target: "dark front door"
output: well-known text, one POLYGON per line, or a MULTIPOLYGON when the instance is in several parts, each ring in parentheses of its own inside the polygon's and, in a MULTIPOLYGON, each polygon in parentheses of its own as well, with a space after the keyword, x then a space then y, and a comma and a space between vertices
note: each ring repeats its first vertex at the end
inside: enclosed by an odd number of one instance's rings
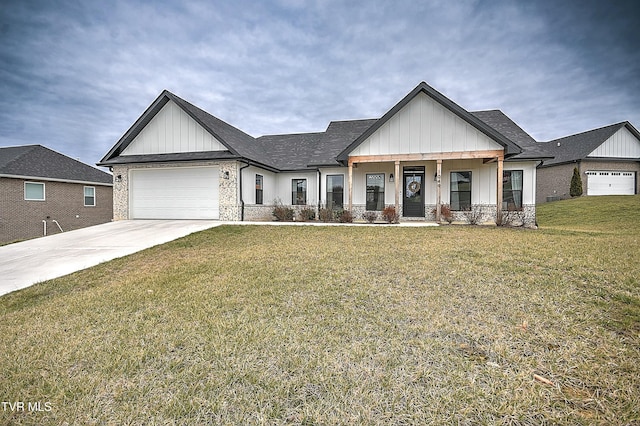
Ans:
POLYGON ((403 189, 403 217, 425 217, 424 202, 424 176, 425 178, 424 168, 417 168, 415 170, 404 168, 403 179, 404 184, 403 189))

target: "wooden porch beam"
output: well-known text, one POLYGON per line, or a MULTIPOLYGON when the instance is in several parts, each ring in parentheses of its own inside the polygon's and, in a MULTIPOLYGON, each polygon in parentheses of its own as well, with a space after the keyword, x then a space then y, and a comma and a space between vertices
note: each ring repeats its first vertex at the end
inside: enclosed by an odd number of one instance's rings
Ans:
POLYGON ((395 167, 394 171, 395 177, 395 209, 397 214, 399 215, 400 213, 399 209, 401 180, 400 171, 400 161, 396 159, 395 163, 395 167))
POLYGON ((504 150, 482 150, 480 151, 466 151, 452 152, 430 153, 406 154, 387 154, 381 155, 353 156, 349 157, 349 163, 393 162, 398 161, 404 162, 409 161, 449 160, 468 159, 484 159, 489 158, 494 159, 503 155, 504 150))

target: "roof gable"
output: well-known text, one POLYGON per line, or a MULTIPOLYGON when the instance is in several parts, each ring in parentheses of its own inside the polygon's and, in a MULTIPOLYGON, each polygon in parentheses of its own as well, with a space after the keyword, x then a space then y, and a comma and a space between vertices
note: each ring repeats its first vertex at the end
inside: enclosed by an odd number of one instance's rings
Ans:
POLYGON ((206 112, 168 91, 164 90, 158 97, 144 112, 98 164, 107 165, 118 163, 118 159, 135 139, 164 107, 170 100, 174 103, 228 151, 236 157, 246 157, 259 156, 261 152, 253 137, 206 112))
POLYGON ((0 148, 0 176, 10 177, 39 178, 45 180, 50 180, 108 185, 112 185, 112 175, 40 145, 27 145, 23 146, 0 148))
POLYGON ((165 154, 183 152, 224 151, 228 149, 179 106, 173 101, 169 100, 134 138, 122 152, 121 155, 165 154))
POLYGON ((630 132, 636 139, 640 140, 640 133, 628 122, 622 122, 600 128, 591 130, 577 134, 564 137, 547 142, 541 144, 548 153, 554 157, 552 160, 545 162, 545 165, 550 165, 578 161, 586 158, 595 151, 621 129, 624 128, 630 132))
MULTIPOLYGON (((588 155, 588 157, 615 158, 621 158, 640 159, 640 139, 631 132, 628 126, 626 125, 621 127, 611 136, 588 155)), ((631 128, 633 127, 629 124, 631 128)))
POLYGON ((459 118, 464 125, 468 125, 493 141, 499 146, 504 147, 506 155, 514 155, 522 152, 521 148, 504 136, 478 118, 474 116, 424 82, 422 82, 371 126, 361 135, 338 155, 338 160, 345 163, 351 153, 377 131, 380 129, 399 113, 417 97, 422 94, 436 102, 433 104, 441 106, 443 111, 447 111, 459 118))

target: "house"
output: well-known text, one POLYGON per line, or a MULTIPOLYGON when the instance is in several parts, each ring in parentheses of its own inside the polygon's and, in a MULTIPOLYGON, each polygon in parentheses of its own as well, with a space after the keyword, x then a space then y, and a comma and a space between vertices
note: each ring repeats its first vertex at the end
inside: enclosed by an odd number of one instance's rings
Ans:
POLYGON ((623 122, 546 142, 540 144, 552 159, 545 160, 538 169, 537 196, 537 203, 568 198, 574 168, 578 168, 581 176, 584 195, 631 195, 640 193, 640 183, 637 176, 640 171, 640 133, 628 122, 623 122))
POLYGON ((357 219, 366 211, 380 212, 387 206, 394 206, 402 220, 440 220, 441 205, 449 205, 458 219, 465 219, 465 212, 473 209, 483 215, 483 221, 495 221, 504 209, 518 210, 527 225, 535 225, 536 167, 544 156, 535 145, 522 142, 531 137, 500 112, 502 128, 490 118, 499 117, 497 112, 470 113, 428 85, 422 82, 380 118, 331 122, 324 132, 264 136, 255 138, 215 117, 166 90, 155 100, 97 165, 110 167, 114 176, 114 220, 166 218, 240 220, 270 219, 274 201, 300 208, 349 209, 357 219))
POLYGON ((111 221, 113 213, 112 175, 40 145, 26 145, 0 148, 0 243, 26 239, 76 229, 111 221))

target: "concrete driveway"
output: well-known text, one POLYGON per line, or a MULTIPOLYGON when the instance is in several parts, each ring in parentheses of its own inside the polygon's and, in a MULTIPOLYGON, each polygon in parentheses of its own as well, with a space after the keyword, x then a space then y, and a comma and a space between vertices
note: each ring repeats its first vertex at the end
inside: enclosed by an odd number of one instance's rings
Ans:
POLYGON ((98 264, 110 260, 137 252, 150 247, 168 242, 195 232, 221 225, 220 221, 192 220, 131 220, 113 222, 31 240, 0 247, 0 296, 7 293, 27 287, 39 282, 63 276, 98 264))

